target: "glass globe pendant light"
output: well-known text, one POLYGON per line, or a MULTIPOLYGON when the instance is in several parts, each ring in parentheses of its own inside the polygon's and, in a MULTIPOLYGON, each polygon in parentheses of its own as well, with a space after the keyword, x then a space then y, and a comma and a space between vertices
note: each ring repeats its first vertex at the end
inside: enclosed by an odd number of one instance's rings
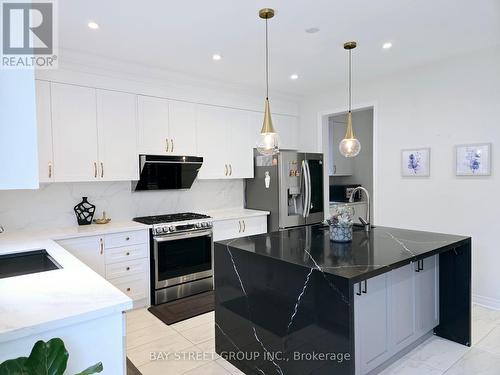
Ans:
POLYGON ((265 19, 266 25, 265 32, 266 30, 266 60, 265 64, 266 78, 266 95, 263 125, 257 143, 257 149, 260 154, 265 155, 273 155, 279 153, 279 138, 273 126, 271 116, 269 101, 269 70, 268 47, 268 20, 274 16, 274 10, 269 8, 264 8, 259 11, 259 18, 265 19))
POLYGON ((358 155, 361 149, 361 145, 358 139, 356 139, 353 129, 352 122, 352 114, 351 109, 352 95, 351 72, 352 68, 351 59, 351 51, 357 46, 356 42, 352 41, 353 42, 346 42, 344 45, 344 49, 348 50, 349 58, 349 64, 348 87, 348 103, 347 124, 346 133, 344 139, 340 142, 339 146, 339 150, 342 155, 346 157, 354 157, 358 155))

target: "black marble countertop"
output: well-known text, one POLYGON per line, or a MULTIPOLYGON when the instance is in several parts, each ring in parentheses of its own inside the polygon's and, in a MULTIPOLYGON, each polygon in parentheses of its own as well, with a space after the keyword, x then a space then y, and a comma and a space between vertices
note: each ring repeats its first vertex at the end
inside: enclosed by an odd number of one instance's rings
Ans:
POLYGON ((456 248, 470 241, 471 237, 376 226, 367 234, 361 227, 355 228, 352 242, 343 244, 330 241, 328 226, 320 225, 299 227, 281 231, 222 241, 217 243, 230 248, 242 250, 309 268, 316 268, 323 272, 347 279, 353 283, 369 278, 431 255, 456 248))

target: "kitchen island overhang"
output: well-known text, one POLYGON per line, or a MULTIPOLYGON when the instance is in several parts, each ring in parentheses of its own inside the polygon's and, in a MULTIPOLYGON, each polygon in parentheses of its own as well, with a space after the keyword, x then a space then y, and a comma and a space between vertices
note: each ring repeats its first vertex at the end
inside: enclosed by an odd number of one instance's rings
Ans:
POLYGON ((334 243, 329 240, 328 227, 317 225, 215 243, 216 351, 246 373, 309 374, 360 374, 387 364, 399 352, 417 342, 430 332, 468 346, 471 341, 471 238, 467 237, 383 227, 373 228, 371 232, 355 231, 352 243, 344 244, 334 243), (398 304, 405 304, 414 308, 413 315, 406 326, 413 324, 415 332, 400 342, 392 332, 381 338, 385 323, 389 332, 396 314, 400 314, 398 304), (425 321, 433 300, 429 276, 436 278, 435 323, 425 321), (420 289, 415 288, 415 296, 398 298, 397 292, 405 282, 409 285, 421 285, 420 289), (380 345, 374 340, 375 348, 382 347, 379 353, 363 343, 367 339, 359 335, 360 331, 370 332, 381 341, 380 345), (377 292, 389 307, 379 303, 372 308, 367 301, 373 298, 380 301, 377 292), (379 318, 387 312, 381 324, 369 325, 370 316, 379 318), (419 312, 420 305, 424 305, 424 312, 419 312), (435 271, 430 271, 435 263, 435 271))

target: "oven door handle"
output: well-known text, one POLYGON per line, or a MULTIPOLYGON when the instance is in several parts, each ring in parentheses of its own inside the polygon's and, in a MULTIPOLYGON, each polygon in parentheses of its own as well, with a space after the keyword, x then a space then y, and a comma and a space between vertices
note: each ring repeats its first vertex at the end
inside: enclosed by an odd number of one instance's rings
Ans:
POLYGON ((169 234, 161 236, 154 236, 153 239, 154 242, 164 242, 169 241, 186 238, 193 238, 205 236, 209 235, 212 236, 212 230, 202 230, 204 231, 182 232, 184 233, 173 234, 169 234))

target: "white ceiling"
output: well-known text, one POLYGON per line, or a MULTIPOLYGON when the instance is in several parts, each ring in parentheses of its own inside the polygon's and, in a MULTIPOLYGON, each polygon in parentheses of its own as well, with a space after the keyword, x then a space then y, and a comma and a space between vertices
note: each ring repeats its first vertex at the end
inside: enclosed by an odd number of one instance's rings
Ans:
POLYGON ((345 40, 358 40, 358 47, 353 53, 354 82, 375 77, 447 57, 500 44, 500 0, 236 0, 147 0, 72 0, 59 2, 59 43, 62 48, 173 71, 205 79, 211 79, 252 87, 264 87, 264 21, 258 18, 258 10, 263 7, 275 7, 276 15, 269 23, 270 40, 271 90, 300 95, 326 89, 332 85, 345 82, 347 71, 347 56, 342 46, 345 40), (86 25, 90 19, 101 25, 99 30, 90 30, 86 25), (383 51, 381 47, 386 40, 393 43, 393 49, 383 51), (304 31, 311 27, 320 27, 320 32, 311 35, 304 31), (222 54, 223 60, 214 62, 210 56, 215 53, 222 54), (301 76, 295 81, 288 79, 293 72, 301 76))

